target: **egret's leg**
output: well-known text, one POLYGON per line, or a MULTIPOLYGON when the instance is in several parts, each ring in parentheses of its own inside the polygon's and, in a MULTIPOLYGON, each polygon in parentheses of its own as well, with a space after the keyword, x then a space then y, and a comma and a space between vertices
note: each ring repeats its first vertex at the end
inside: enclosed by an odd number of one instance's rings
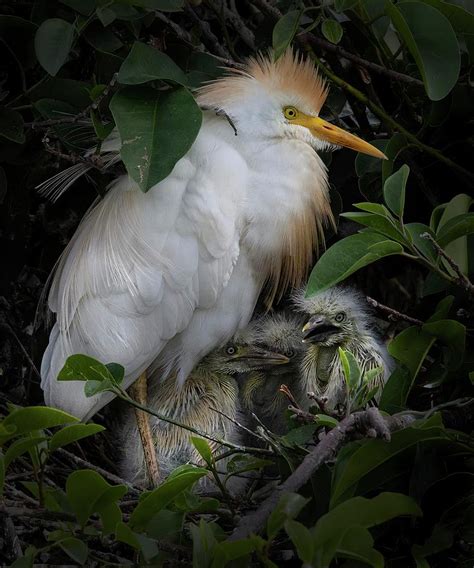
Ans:
MULTIPOLYGON (((158 485, 160 476, 158 463, 149 420, 149 415, 145 412, 135 408, 135 414, 138 428, 143 448, 148 480, 150 485, 153 486, 158 485)), ((147 406, 147 375, 144 371, 130 388, 130 393, 133 398, 143 406, 147 406)))

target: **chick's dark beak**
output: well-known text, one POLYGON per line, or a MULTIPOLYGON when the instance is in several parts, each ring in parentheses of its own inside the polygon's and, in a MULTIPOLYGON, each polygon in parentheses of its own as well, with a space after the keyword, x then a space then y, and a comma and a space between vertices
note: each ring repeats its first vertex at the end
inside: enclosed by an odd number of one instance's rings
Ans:
POLYGON ((246 361, 251 366, 255 366, 255 368, 260 368, 269 367, 286 364, 290 362, 289 358, 281 354, 267 350, 254 346, 250 346, 242 350, 240 357, 246 361))
POLYGON ((328 339, 329 336, 339 331, 339 328, 324 316, 318 314, 311 317, 302 329, 303 335, 303 342, 311 342, 315 343, 322 342, 328 339))

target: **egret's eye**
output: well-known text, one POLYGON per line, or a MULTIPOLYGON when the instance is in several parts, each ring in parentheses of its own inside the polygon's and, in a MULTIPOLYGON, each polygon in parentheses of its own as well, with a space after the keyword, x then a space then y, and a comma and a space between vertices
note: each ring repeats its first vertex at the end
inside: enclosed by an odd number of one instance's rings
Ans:
POLYGON ((283 108, 283 110, 285 118, 291 120, 296 118, 298 114, 297 108, 290 106, 283 108))
POLYGON ((339 323, 343 322, 346 318, 346 314, 343 312, 338 312, 335 317, 335 321, 339 323))
POLYGON ((226 353, 229 355, 234 355, 236 352, 236 348, 233 346, 231 345, 226 348, 226 353))

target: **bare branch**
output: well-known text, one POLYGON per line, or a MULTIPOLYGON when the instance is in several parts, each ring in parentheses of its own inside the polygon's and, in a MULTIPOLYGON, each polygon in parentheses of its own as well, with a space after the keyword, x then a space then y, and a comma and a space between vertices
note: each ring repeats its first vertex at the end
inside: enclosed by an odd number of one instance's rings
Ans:
POLYGON ((380 303, 373 298, 367 296, 366 298, 368 303, 375 308, 379 310, 389 314, 387 319, 394 321, 402 320, 415 325, 423 325, 424 322, 420 320, 398 311, 390 307, 380 303))

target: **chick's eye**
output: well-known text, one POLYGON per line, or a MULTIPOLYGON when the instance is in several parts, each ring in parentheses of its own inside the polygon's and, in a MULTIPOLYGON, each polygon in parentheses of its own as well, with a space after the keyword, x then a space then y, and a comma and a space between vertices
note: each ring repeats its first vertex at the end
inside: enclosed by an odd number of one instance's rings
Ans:
POLYGON ((335 317, 335 321, 339 323, 345 320, 346 318, 346 316, 344 312, 338 312, 335 317))
POLYGON ((285 354, 288 358, 292 358, 295 354, 295 351, 292 349, 288 349, 285 354))
POLYGON ((285 118, 291 120, 296 118, 298 113, 297 109, 294 107, 288 106, 290 107, 285 107, 283 110, 285 118))
POLYGON ((232 355, 236 353, 236 350, 234 346, 228 346, 226 350, 226 352, 228 355, 232 355))

